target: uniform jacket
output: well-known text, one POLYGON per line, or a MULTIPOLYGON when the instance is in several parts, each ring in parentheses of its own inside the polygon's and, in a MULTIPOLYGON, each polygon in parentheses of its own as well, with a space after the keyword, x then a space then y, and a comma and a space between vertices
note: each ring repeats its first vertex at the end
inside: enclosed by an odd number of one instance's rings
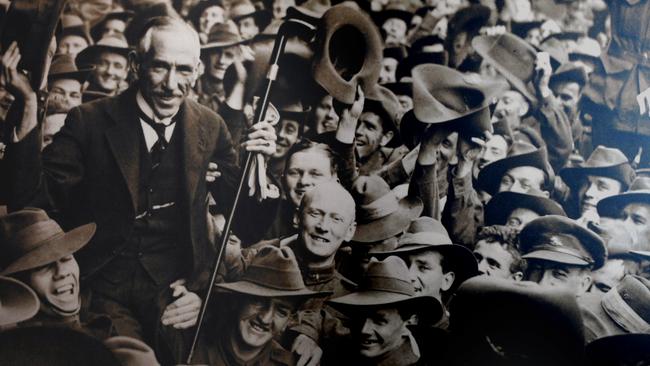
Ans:
MULTIPOLYGON (((125 243, 133 228, 136 212, 139 179, 141 128, 137 112, 136 89, 132 88, 119 96, 102 99, 74 108, 69 112, 65 125, 48 148, 40 152, 40 132, 36 129, 18 143, 9 144, 6 157, 11 184, 8 205, 14 209, 30 206, 59 211, 63 228, 68 229, 90 222, 97 223, 97 230, 90 242, 75 255, 80 264, 82 279, 94 274, 113 258, 125 243)), ((184 222, 179 245, 186 245, 192 254, 192 264, 187 273, 191 290, 197 290, 207 278, 207 270, 215 252, 208 240, 207 221, 207 195, 209 190, 223 210, 230 207, 238 172, 229 132, 223 120, 213 112, 193 101, 186 100, 179 111, 175 133, 179 133, 181 138, 183 185, 178 202, 184 222), (214 184, 207 185, 205 178, 208 162, 216 162, 222 175, 214 184)))

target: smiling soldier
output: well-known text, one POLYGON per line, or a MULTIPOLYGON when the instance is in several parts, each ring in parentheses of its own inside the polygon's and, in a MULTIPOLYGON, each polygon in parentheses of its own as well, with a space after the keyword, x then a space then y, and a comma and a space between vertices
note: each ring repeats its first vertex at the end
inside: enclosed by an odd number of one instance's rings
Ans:
POLYGON ((73 254, 88 243, 95 232, 95 223, 87 224, 66 232, 42 210, 33 208, 26 208, 0 218, 0 240, 3 256, 0 263, 1 274, 19 279, 32 288, 40 300, 40 309, 35 317, 20 324, 20 326, 37 326, 62 325, 81 330, 101 339, 114 335, 110 319, 89 313, 86 306, 82 309, 79 266, 73 254))

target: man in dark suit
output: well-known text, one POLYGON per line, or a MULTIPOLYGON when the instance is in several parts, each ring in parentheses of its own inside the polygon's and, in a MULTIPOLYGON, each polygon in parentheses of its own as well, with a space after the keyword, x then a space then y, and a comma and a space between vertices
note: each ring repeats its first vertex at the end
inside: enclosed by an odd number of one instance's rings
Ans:
MULTIPOLYGON (((130 60, 139 81, 121 95, 96 101, 71 110, 64 126, 51 145, 41 154, 35 109, 36 99, 24 76, 15 70, 20 54, 16 47, 9 47, 1 61, 7 89, 13 92, 23 110, 13 130, 6 155, 8 176, 12 177, 9 189, 9 206, 14 209, 30 205, 44 208, 55 213, 62 226, 68 228, 92 221, 97 223, 97 234, 78 255, 82 278, 93 291, 91 309, 111 316, 119 334, 148 339, 161 318, 163 325, 185 328, 195 325, 201 300, 195 293, 205 288, 215 248, 208 243, 207 198, 209 191, 225 213, 231 206, 239 169, 235 163, 236 153, 224 121, 214 113, 187 98, 198 76, 200 47, 198 35, 181 20, 161 16, 150 22, 130 60), (166 290, 171 292, 165 300, 172 304, 159 306, 159 294, 166 290)), ((271 155, 275 150, 275 131, 267 122, 252 127, 243 146, 246 150, 271 155)))

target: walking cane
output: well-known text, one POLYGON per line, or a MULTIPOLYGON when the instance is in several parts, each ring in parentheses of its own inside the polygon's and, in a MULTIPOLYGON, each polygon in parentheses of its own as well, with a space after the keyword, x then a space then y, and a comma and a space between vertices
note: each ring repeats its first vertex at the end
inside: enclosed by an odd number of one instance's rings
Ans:
MULTIPOLYGON (((312 24, 315 19, 304 15, 291 7, 287 12, 287 17, 283 24, 279 28, 269 62, 270 66, 267 73, 264 90, 264 94, 258 101, 253 121, 257 123, 264 121, 272 89, 273 84, 278 74, 280 58, 284 52, 288 37, 296 35, 315 34, 316 26, 312 24)), ((234 217, 243 188, 246 184, 247 178, 251 169, 253 153, 247 152, 244 167, 236 192, 231 210, 227 218, 223 231, 217 256, 212 267, 212 271, 206 295, 201 307, 192 343, 187 358, 187 364, 191 364, 199 337, 206 310, 210 300, 218 271, 228 240, 232 222, 234 217)))

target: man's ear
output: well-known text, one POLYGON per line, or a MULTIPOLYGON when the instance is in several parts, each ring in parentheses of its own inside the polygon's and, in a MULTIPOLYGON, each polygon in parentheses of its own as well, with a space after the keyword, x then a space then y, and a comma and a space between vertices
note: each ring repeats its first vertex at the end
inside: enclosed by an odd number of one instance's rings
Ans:
POLYGON ((512 275, 513 280, 516 281, 521 281, 523 278, 523 274, 520 270, 512 275))
POLYGON ((353 238, 356 231, 356 221, 353 221, 349 226, 345 236, 344 239, 344 241, 349 242, 353 238))
POLYGON ((203 63, 200 59, 195 68, 192 77, 192 81, 191 83, 193 89, 196 85, 196 83, 200 77, 204 72, 205 68, 203 63))
POLYGON ((443 274, 441 287, 441 291, 448 291, 452 286, 454 282, 455 278, 455 274, 452 270, 448 272, 443 274))
POLYGON ((390 130, 392 131, 387 131, 387 132, 383 134, 380 140, 380 146, 383 147, 387 145, 392 139, 394 136, 394 131, 390 130))
POLYGON ((579 293, 578 295, 581 295, 587 292, 591 286, 593 280, 590 274, 583 276, 580 282, 579 293))
POLYGON ((526 101, 524 101, 520 107, 517 112, 519 117, 522 117, 527 114, 530 108, 530 106, 528 102, 526 101))
POLYGON ((137 53, 136 51, 130 51, 128 55, 128 61, 131 72, 139 77, 140 66, 141 58, 137 53))
POLYGON ((300 222, 300 210, 298 209, 297 208, 294 212, 293 218, 292 220, 292 224, 295 229, 298 229, 300 222))

